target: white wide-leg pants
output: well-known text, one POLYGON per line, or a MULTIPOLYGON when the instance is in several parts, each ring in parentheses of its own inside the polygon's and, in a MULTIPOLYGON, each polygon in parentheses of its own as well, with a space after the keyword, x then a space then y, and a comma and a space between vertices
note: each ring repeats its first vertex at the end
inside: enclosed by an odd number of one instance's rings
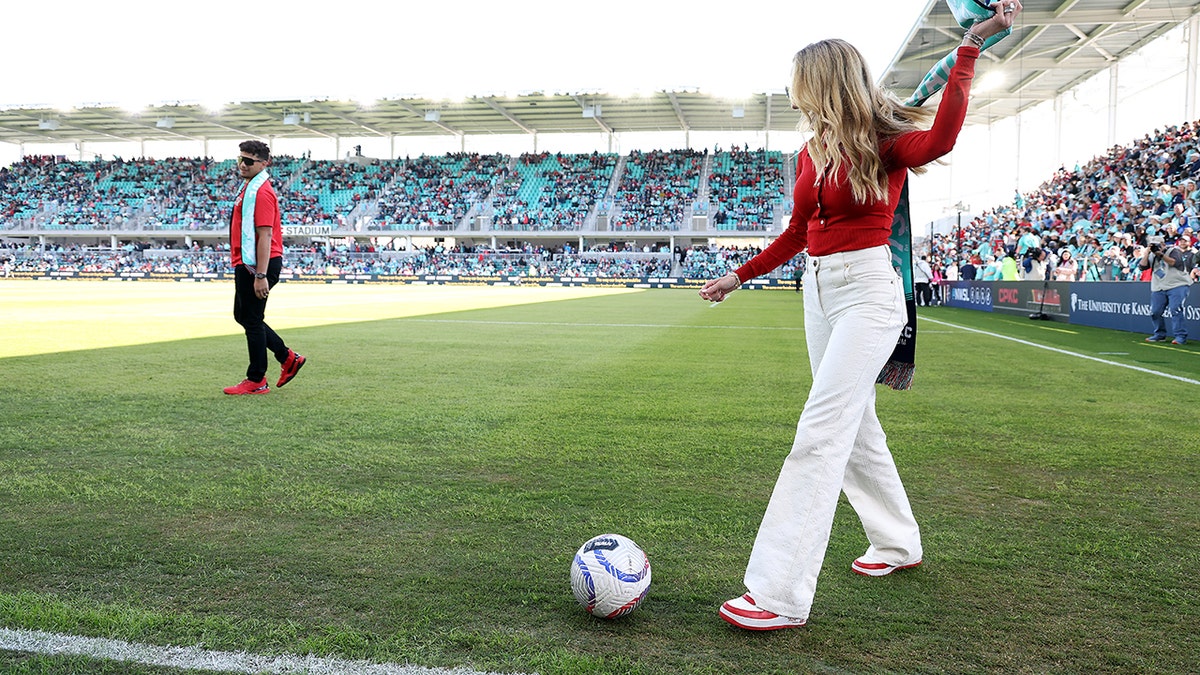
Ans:
POLYGON ((843 490, 860 518, 871 546, 865 555, 873 561, 897 564, 918 561, 922 555, 919 530, 875 411, 875 380, 892 353, 906 319, 903 284, 890 262, 890 248, 882 247, 810 258, 803 283, 806 338, 813 376, 812 387, 800 418, 792 450, 786 458, 766 510, 749 561, 744 582, 758 606, 780 615, 808 618, 840 494, 843 490))

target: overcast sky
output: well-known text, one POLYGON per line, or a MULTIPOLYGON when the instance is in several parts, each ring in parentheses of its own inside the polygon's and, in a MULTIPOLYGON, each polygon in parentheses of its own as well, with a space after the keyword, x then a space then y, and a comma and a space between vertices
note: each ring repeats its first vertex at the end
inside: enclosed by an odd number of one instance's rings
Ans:
MULTIPOLYGON (((64 107, 101 103, 128 107, 177 102, 217 105, 225 102, 317 97, 360 100, 407 95, 454 98, 475 94, 600 90, 615 93, 692 88, 727 97, 781 90, 788 82, 791 58, 803 46, 828 36, 848 39, 864 53, 877 77, 883 73, 930 2, 945 0, 873 0, 783 3, 764 0, 726 0, 722 3, 614 0, 601 4, 555 0, 376 2, 351 0, 254 3, 238 0, 180 3, 141 0, 25 2, 13 0, 0 7, 6 63, 0 82, 0 105, 64 107)), ((1109 75, 1105 72, 1066 95, 1059 137, 1049 103, 1012 120, 965 130, 948 162, 913 182, 913 218, 918 231, 934 220, 955 217, 955 203, 976 213, 1010 201, 1016 190, 1031 191, 1060 166, 1086 162, 1112 144, 1125 144, 1157 127, 1183 122, 1187 47, 1182 27, 1121 64, 1117 116, 1109 120, 1109 75)), ((325 159, 343 156, 350 146, 303 139, 279 144, 279 151, 325 159)), ((600 133, 581 140, 542 134, 540 149, 569 152, 605 151, 600 133)), ((517 153, 532 149, 526 136, 470 138, 470 151, 517 153)), ((101 147, 98 143, 89 153, 197 156, 202 147, 101 147)), ((647 143, 665 149, 685 147, 682 133, 661 139, 619 139, 612 151, 624 152, 647 143)), ((771 133, 771 148, 794 152, 802 141, 797 134, 771 133)), ((363 139, 365 154, 389 157, 387 140, 363 139)), ((0 142, 0 167, 20 159, 19 146, 0 142)), ((396 148, 397 155, 456 151, 459 147, 396 148)), ((766 137, 740 135, 717 143, 763 143, 766 137)), ((234 153, 232 142, 206 149, 214 157, 234 153)), ((695 147, 711 146, 715 141, 695 132, 689 141, 695 147)), ((73 155, 79 148, 25 149, 73 155)), ((454 143, 436 136, 408 141, 454 143)))
POLYGON ((177 101, 213 102, 305 97, 367 98, 411 94, 449 97, 497 92, 602 90, 616 92, 694 87, 713 93, 757 93, 786 86, 792 54, 808 43, 828 37, 844 37, 862 49, 878 75, 889 65, 928 0, 859 0, 849 12, 847 3, 759 1, 696 2, 612 0, 600 4, 559 0, 373 2, 357 0, 256 3, 226 0, 197 3, 57 0, 53 2, 10 2, 2 9, 4 42, 9 61, 0 90, 0 104, 67 106, 86 103, 138 104, 177 101))

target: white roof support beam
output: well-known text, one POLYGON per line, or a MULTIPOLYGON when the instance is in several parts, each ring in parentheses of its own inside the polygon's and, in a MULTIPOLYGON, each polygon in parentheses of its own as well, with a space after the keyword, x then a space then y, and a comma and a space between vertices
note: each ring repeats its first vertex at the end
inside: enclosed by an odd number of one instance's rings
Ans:
POLYGON ((529 127, 496 102, 492 97, 482 99, 487 106, 526 133, 531 134, 536 136, 537 131, 529 127))

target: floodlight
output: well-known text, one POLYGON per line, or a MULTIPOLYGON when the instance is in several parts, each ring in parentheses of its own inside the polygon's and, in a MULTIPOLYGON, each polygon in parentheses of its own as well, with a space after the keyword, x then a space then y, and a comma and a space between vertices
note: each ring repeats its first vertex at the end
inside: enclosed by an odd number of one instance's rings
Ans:
POLYGON ((162 117, 156 121, 156 128, 168 129, 172 129, 175 124, 174 118, 170 117, 162 117))
POLYGON ((440 122, 441 116, 441 111, 437 110, 426 110, 424 116, 425 121, 430 122, 440 122))
POLYGON ((300 115, 296 113, 286 113, 283 118, 283 124, 288 125, 300 125, 300 115))
POLYGON ((44 118, 39 121, 39 130, 56 130, 60 128, 60 120, 53 118, 44 118))
POLYGON ((975 87, 976 91, 983 92, 999 89, 1006 83, 1007 78, 1004 72, 999 70, 992 70, 982 76, 975 87))
POLYGON ((734 106, 732 110, 732 118, 745 118, 745 110, 744 106, 734 106))

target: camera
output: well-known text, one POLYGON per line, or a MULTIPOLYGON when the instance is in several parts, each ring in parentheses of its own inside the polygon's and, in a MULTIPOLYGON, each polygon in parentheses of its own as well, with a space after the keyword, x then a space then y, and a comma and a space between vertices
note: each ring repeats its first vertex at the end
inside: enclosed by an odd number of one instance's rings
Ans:
POLYGON ((1163 236, 1152 236, 1147 239, 1148 250, 1153 253, 1159 253, 1163 246, 1165 240, 1163 236))

